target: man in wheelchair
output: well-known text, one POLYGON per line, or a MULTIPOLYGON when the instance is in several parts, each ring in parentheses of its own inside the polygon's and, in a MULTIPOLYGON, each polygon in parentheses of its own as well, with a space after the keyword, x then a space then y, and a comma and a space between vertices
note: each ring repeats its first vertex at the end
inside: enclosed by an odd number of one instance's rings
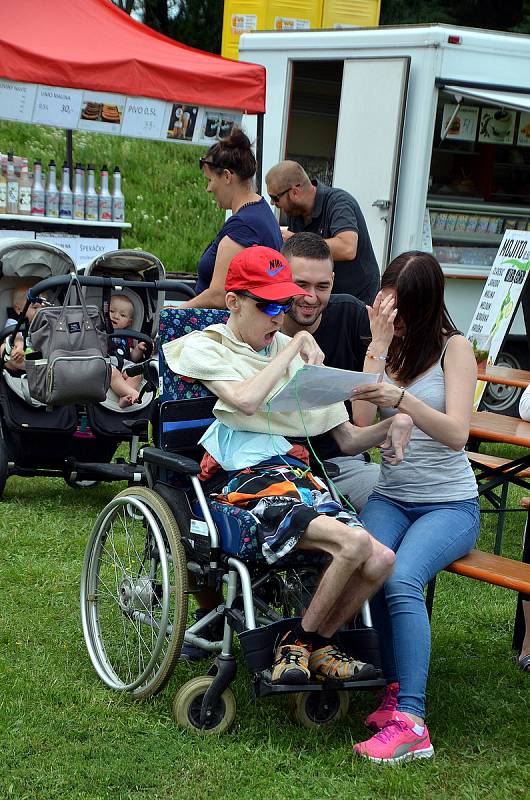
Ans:
POLYGON ((382 444, 382 456, 394 464, 401 462, 412 424, 408 415, 397 414, 391 419, 366 428, 357 428, 349 422, 343 402, 324 408, 281 413, 268 410, 267 401, 285 381, 293 376, 305 364, 322 364, 324 356, 311 334, 303 330, 291 338, 279 332, 293 297, 306 293, 292 281, 289 264, 279 252, 258 245, 241 252, 232 260, 225 280, 226 305, 231 314, 227 324, 213 325, 163 345, 168 367, 178 374, 200 380, 218 399, 214 409, 216 419, 200 440, 206 452, 200 467, 210 493, 216 485, 215 499, 248 508, 258 520, 262 552, 268 562, 273 563, 295 548, 324 553, 329 559, 317 589, 303 617, 277 644, 272 676, 273 683, 307 684, 312 676, 342 680, 360 680, 372 678, 375 668, 341 652, 333 638, 339 628, 354 616, 365 601, 382 585, 392 570, 395 554, 370 536, 353 512, 347 511, 331 496, 325 484, 308 470, 308 451, 298 444, 294 448, 288 438, 309 437, 330 431, 343 453, 352 455, 382 444))

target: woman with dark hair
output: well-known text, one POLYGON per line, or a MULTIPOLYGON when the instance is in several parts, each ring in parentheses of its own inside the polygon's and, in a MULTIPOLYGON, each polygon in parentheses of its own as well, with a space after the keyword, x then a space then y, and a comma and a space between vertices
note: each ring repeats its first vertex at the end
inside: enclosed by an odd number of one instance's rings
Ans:
POLYGON ((479 532, 480 518, 476 480, 463 448, 468 438, 476 378, 476 364, 470 343, 455 328, 444 305, 444 276, 434 256, 420 252, 407 252, 395 258, 382 276, 382 288, 369 312, 372 335, 363 371, 376 373, 380 381, 354 390, 353 415, 357 426, 370 424, 378 408, 383 420, 399 411, 409 414, 414 423, 410 444, 402 463, 390 471, 382 462, 380 477, 361 515, 363 523, 373 536, 396 553, 395 570, 372 602, 372 611, 379 634, 387 691, 379 708, 367 717, 366 724, 378 733, 353 747, 356 754, 378 762, 391 762, 434 755, 425 721, 425 694, 430 654, 430 627, 424 599, 424 587, 445 566, 466 554, 473 547, 479 532))
POLYGON ((256 162, 249 139, 240 129, 234 128, 229 136, 211 146, 206 155, 199 160, 200 167, 208 181, 206 190, 214 195, 219 207, 232 212, 215 238, 204 251, 199 261, 197 282, 195 287, 196 297, 182 304, 186 307, 225 308, 225 280, 229 264, 234 256, 242 250, 253 245, 263 245, 279 251, 283 244, 279 225, 268 203, 254 189, 254 178, 256 171, 256 162))

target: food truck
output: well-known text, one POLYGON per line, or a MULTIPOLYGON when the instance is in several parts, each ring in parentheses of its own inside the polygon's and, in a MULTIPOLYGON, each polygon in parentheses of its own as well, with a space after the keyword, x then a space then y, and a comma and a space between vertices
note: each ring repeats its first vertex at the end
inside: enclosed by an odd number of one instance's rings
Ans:
MULTIPOLYGON (((352 192, 362 207, 381 271, 400 252, 412 249, 433 250, 446 276, 446 303, 458 327, 466 332, 505 229, 530 230, 530 36, 441 25, 418 25, 374 28, 247 33, 240 38, 240 59, 264 65, 267 71, 267 93, 263 135, 263 174, 278 161, 289 157, 303 164, 310 176, 352 192)), ((530 369, 530 352, 526 341, 523 313, 519 309, 499 362, 530 369)), ((490 403, 498 411, 514 408, 514 391, 502 386, 490 403)), ((247 117, 246 128, 252 132, 255 122, 247 117)))

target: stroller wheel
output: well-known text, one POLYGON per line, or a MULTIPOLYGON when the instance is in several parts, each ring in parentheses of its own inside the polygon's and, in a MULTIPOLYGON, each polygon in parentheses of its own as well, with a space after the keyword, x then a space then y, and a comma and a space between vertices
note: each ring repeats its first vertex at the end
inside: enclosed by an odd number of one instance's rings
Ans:
POLYGON ((0 499, 3 495, 3 494, 8 475, 8 458, 7 447, 5 442, 2 438, 0 433, 0 499))
POLYGON ((84 636, 91 661, 101 680, 112 689, 130 692, 136 698, 146 698, 160 691, 169 679, 180 654, 187 618, 187 580, 186 561, 178 527, 165 501, 151 489, 141 487, 131 488, 121 491, 99 515, 88 541, 81 579, 81 613, 84 636))
POLYGON ((349 697, 347 691, 324 690, 319 692, 296 693, 289 695, 289 707, 294 720, 306 728, 319 728, 345 716, 349 706, 349 697))
POLYGON ((206 734, 218 734, 223 733, 231 727, 235 718, 236 710, 236 701, 231 689, 227 687, 213 706, 208 710, 205 724, 201 727, 200 721, 202 701, 207 691, 214 680, 214 676, 207 675, 191 679, 180 688, 175 697, 173 704, 173 716, 178 725, 194 732, 206 734))

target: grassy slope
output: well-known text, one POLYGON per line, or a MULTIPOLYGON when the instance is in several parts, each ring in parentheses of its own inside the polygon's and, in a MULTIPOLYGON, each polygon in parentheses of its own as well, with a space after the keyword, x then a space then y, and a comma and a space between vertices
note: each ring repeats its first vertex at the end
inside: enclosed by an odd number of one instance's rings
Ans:
MULTIPOLYGON (((206 181, 198 169, 198 157, 204 153, 204 148, 168 143, 74 132, 74 162, 92 163, 99 169, 105 163, 111 170, 119 164, 123 177, 123 187, 126 203, 126 221, 132 223, 132 228, 124 234, 123 247, 140 247, 159 256, 168 271, 194 271, 200 254, 215 235, 222 223, 225 214, 218 209, 211 195, 205 192, 206 181)), ((18 125, 0 121, 0 152, 12 150, 18 155, 27 156, 31 164, 35 158, 41 158, 44 170, 52 157, 60 165, 65 157, 65 132, 56 128, 18 125)))
MULTIPOLYGON (((169 711, 173 693, 187 678, 204 673, 204 666, 179 665, 170 686, 151 702, 136 703, 105 690, 98 680, 88 660, 80 628, 78 590, 84 546, 93 519, 118 488, 112 485, 76 493, 58 480, 10 478, 0 516, 0 593, 0 727, 3 745, 0 766, 0 798, 43 800, 70 799, 199 800, 210 798, 277 800, 287 797, 308 798, 480 798, 487 796, 517 800, 527 796, 528 680, 511 662, 510 645, 515 596, 510 592, 445 574, 439 578, 433 624, 433 651, 428 700, 430 728, 436 750, 436 760, 393 769, 383 769, 351 759, 350 743, 366 735, 361 719, 374 705, 372 694, 354 694, 348 718, 327 730, 311 733, 289 722, 285 698, 252 701, 245 669, 241 665, 235 686, 238 714, 234 731, 220 738, 196 738, 175 728, 169 711)), ((123 244, 143 247, 157 254, 170 270, 192 268, 200 251, 216 232, 222 216, 205 192, 196 164, 198 149, 130 140, 75 134, 75 159, 123 168, 128 220, 134 223, 123 244)), ((60 161, 64 158, 63 132, 0 123, 0 150, 60 161)), ((519 556, 522 515, 508 515, 505 554, 519 556)), ((494 517, 485 515, 481 543, 491 548, 494 517)))

